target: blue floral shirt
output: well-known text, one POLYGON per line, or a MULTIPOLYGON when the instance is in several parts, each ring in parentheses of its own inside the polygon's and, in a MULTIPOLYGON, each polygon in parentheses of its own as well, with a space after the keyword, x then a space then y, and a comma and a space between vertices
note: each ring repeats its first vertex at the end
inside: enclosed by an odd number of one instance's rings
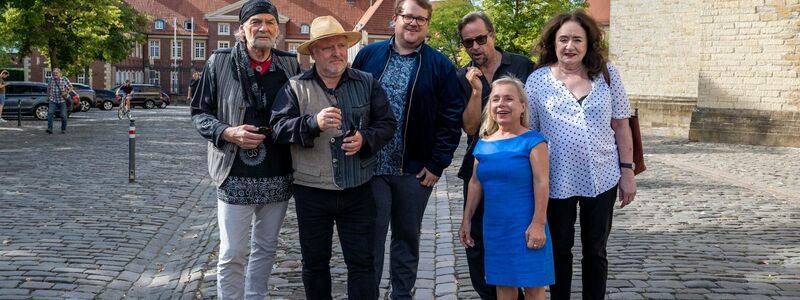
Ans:
POLYGON ((397 121, 395 133, 390 141, 377 155, 377 163, 375 175, 403 175, 401 171, 402 167, 403 153, 403 133, 408 86, 411 77, 419 58, 419 54, 418 50, 408 55, 400 55, 393 47, 390 60, 384 74, 380 80, 381 85, 385 91, 393 113, 397 121))

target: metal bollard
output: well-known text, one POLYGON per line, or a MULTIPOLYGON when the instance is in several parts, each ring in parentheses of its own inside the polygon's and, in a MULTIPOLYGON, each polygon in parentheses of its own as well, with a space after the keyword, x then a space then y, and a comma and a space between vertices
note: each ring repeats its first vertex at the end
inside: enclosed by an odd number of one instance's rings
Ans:
POLYGON ((135 182, 135 140, 136 132, 135 128, 134 119, 130 119, 129 132, 128 130, 129 136, 129 183, 135 182))
POLYGON ((21 127, 21 99, 18 99, 18 103, 17 118, 17 126, 20 127, 21 127))

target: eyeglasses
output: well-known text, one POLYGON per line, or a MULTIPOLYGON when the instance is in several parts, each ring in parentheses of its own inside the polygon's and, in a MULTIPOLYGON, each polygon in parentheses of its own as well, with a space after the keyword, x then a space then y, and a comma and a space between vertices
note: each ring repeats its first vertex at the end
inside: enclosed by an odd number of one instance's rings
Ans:
POLYGON ((476 41, 479 45, 483 45, 487 43, 487 40, 490 33, 485 33, 487 34, 480 35, 476 37, 472 38, 464 39, 461 40, 461 44, 466 48, 468 49, 473 47, 476 41))
POLYGON ((429 19, 425 17, 414 16, 412 15, 401 14, 397 16, 403 17, 402 18, 403 22, 408 25, 410 25, 413 21, 417 21, 417 25, 422 26, 426 25, 429 19))

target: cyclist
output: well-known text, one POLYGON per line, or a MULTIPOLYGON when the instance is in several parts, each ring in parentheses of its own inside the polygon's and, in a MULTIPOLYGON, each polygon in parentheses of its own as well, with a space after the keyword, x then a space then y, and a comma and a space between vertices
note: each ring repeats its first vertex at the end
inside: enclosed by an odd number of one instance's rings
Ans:
POLYGON ((121 102, 120 106, 125 108, 125 111, 130 111, 130 102, 132 98, 133 94, 133 88, 131 84, 130 80, 125 80, 123 84, 116 90, 116 95, 120 97, 122 102, 121 102))

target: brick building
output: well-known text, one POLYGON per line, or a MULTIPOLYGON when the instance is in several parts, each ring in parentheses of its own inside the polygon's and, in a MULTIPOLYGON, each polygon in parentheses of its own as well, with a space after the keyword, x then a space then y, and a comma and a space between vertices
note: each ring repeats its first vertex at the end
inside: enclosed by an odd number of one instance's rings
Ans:
MULTIPOLYGON (((161 86, 163 91, 177 96, 180 101, 186 93, 191 74, 195 70, 201 70, 214 49, 232 47, 239 27, 238 13, 245 0, 123 0, 138 11, 148 16, 149 27, 144 44, 137 45, 128 58, 114 65, 102 62, 94 62, 81 74, 70 76, 71 80, 88 84, 95 88, 109 88, 127 79, 137 83, 149 83, 161 86)), ((294 52, 298 46, 309 38, 310 24, 314 18, 324 15, 334 15, 348 31, 353 28, 369 7, 377 2, 373 0, 330 0, 322 1, 300 0, 271 0, 278 7, 281 34, 278 39, 276 48, 294 52)), ((372 18, 363 27, 363 44, 388 38, 393 32, 391 21, 393 0, 382 1, 372 18)), ((28 57, 24 58, 17 67, 24 69, 24 80, 45 81, 49 78, 50 72, 39 53, 35 53, 28 57)), ((304 68, 310 67, 310 58, 301 54, 299 58, 304 68)))
POLYGON ((672 1, 650 1, 616 0, 611 3, 610 33, 610 47, 611 59, 619 68, 634 107, 639 107, 643 124, 647 125, 677 128, 688 133, 690 140, 697 141, 795 146, 800 146, 800 4, 795 0, 758 1, 754 0, 672 1))

